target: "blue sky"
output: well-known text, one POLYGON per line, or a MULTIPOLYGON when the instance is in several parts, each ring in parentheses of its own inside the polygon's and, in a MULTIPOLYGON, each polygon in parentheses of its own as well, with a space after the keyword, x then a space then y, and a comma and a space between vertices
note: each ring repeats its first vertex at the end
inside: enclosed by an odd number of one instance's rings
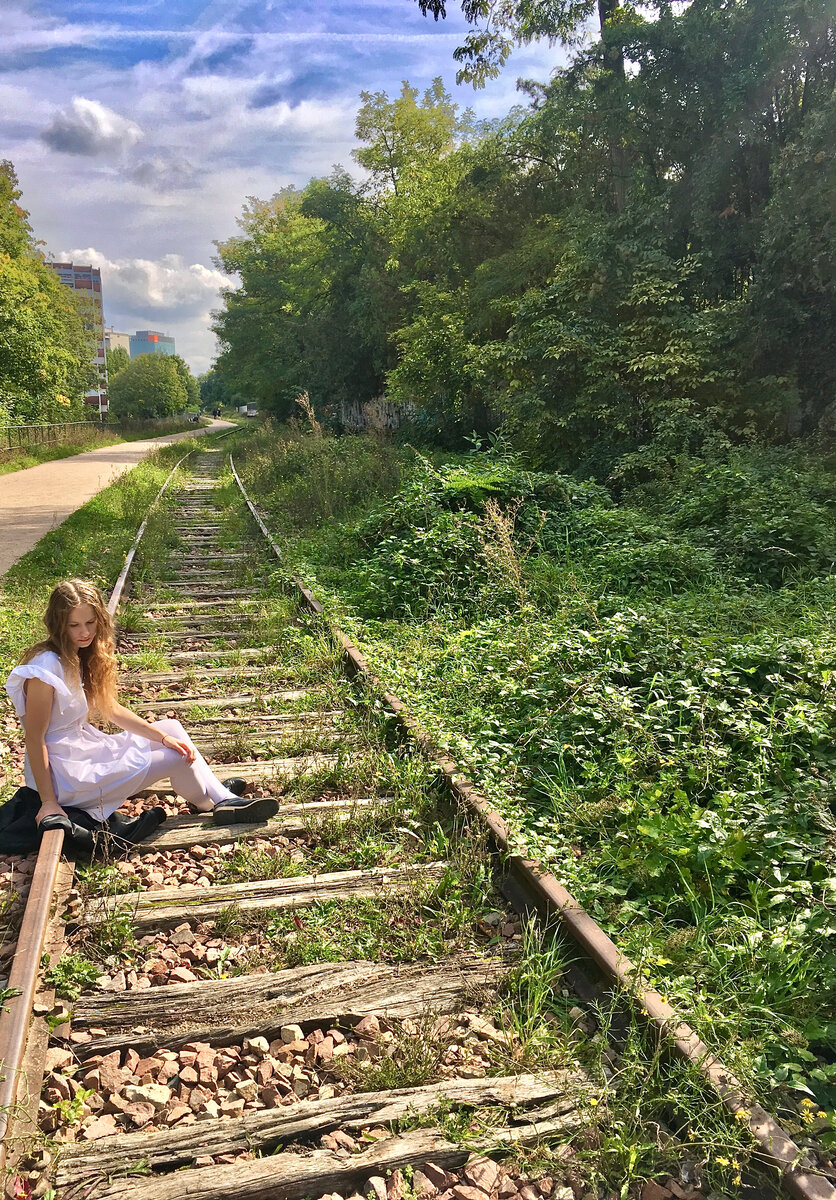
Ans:
POLYGON ((122 331, 149 327, 171 332, 194 371, 206 370, 215 352, 208 316, 226 279, 212 264, 213 241, 230 236, 246 195, 268 197, 281 187, 329 173, 335 162, 352 169, 353 127, 361 90, 397 92, 403 79, 423 89, 439 74, 460 105, 473 107, 478 118, 502 117, 519 99, 515 87, 517 77, 547 79, 560 53, 544 44, 517 51, 502 76, 481 91, 456 86, 452 53, 466 31, 455 0, 449 0, 447 22, 423 19, 414 0, 119 0, 3 0, 3 40, 0 44, 0 154, 15 163, 36 234, 56 257, 72 256, 102 266, 106 321, 122 331))

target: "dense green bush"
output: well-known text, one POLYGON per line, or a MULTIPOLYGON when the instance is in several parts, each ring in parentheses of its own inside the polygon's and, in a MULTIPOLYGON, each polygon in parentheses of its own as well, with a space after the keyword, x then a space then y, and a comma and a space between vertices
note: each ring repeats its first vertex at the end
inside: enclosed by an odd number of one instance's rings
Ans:
POLYGON ((564 529, 585 506, 609 501, 605 488, 554 473, 526 472, 512 461, 496 461, 486 455, 436 468, 420 456, 402 490, 375 509, 354 527, 353 539, 356 543, 354 598, 361 610, 371 616, 402 615, 424 616, 441 610, 456 613, 502 611, 519 604, 520 595, 508 573, 516 570, 512 557, 524 557, 538 545, 547 516, 564 529), (503 561, 490 553, 498 535, 487 517, 489 504, 506 524, 510 539, 503 561))
POLYGON ((270 496, 270 505, 281 518, 283 528, 308 529, 327 519, 338 519, 397 489, 402 474, 397 454, 389 444, 359 437, 332 438, 306 435, 298 428, 282 429, 280 437, 269 422, 247 444, 247 477, 258 480, 260 494, 270 496))
POLYGON ((836 477, 831 456, 814 456, 796 449, 760 449, 731 451, 725 459, 687 459, 668 487, 657 486, 650 502, 655 511, 662 511, 672 528, 716 552, 733 572, 774 587, 787 580, 813 577, 831 571, 836 561, 836 477))

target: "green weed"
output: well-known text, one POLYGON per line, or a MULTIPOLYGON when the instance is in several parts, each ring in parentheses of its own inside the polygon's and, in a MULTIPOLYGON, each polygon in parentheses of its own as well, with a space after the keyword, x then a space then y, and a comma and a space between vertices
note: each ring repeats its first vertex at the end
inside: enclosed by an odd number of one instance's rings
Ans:
POLYGON ((404 896, 382 896, 376 899, 352 898, 341 902, 330 901, 291 913, 277 913, 265 922, 266 936, 273 948, 275 969, 355 958, 386 962, 436 961, 452 953, 481 948, 486 943, 477 930, 479 918, 490 908, 489 897, 474 896, 469 886, 451 872, 435 887, 420 886, 404 896))
POLYGON ((354 1091, 382 1091, 423 1086, 439 1078, 442 1065, 452 1039, 440 1031, 437 1015, 427 1011, 416 1021, 409 1022, 409 1029, 399 1022, 391 1034, 380 1036, 370 1048, 365 1050, 366 1057, 360 1059, 357 1055, 336 1062, 337 1073, 351 1084, 354 1091))
POLYGON ((92 988, 101 972, 98 966, 76 955, 64 954, 51 966, 47 955, 43 980, 46 985, 54 988, 59 997, 72 1001, 77 999, 85 990, 92 988))

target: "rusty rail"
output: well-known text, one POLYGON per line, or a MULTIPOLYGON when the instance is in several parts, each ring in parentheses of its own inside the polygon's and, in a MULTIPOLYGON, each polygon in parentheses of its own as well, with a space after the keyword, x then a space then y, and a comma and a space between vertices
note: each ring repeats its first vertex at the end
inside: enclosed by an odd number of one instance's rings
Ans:
POLYGON ((39 973, 41 956, 50 915, 64 835, 62 829, 46 832, 42 839, 26 905, 7 987, 16 993, 7 1003, 7 1007, 0 1016, 0 1062, 4 1074, 0 1084, 0 1170, 4 1168, 6 1152, 5 1140, 17 1096, 18 1086, 39 973))
POLYGON ((179 467, 195 451, 190 451, 179 460, 172 469, 150 506, 139 528, 127 555, 121 572, 113 588, 108 602, 107 609, 111 617, 115 617, 127 578, 141 540, 145 532, 149 517, 164 493, 179 467))
MULTIPOLYGON (((352 667, 379 694, 405 730, 442 773, 452 794, 483 821, 498 851, 506 857, 506 867, 524 893, 532 898, 536 907, 557 915, 564 929, 610 980, 622 987, 643 1021, 655 1029, 680 1057, 694 1065, 728 1110, 747 1124, 766 1161, 779 1171, 782 1188, 798 1200, 836 1200, 836 1189, 826 1177, 798 1166, 804 1154, 790 1136, 761 1106, 746 1098, 744 1087, 657 991, 647 988, 639 970, 558 880, 538 863, 514 853, 511 832, 501 816, 477 790, 455 761, 443 754, 428 733, 397 696, 387 691, 357 647, 344 632, 324 619, 352 667)), ((276 556, 281 560, 282 554, 247 493, 230 457, 231 470, 245 502, 276 556)), ((298 578, 293 579, 307 607, 324 618, 323 606, 298 578)))
MULTIPOLYGON (((17 1098, 19 1081, 26 1048, 44 941, 52 907, 56 880, 63 845, 64 833, 61 829, 45 833, 41 841, 7 986, 14 994, 8 998, 0 1014, 0 1172, 5 1168, 7 1153, 7 1138, 17 1098)), ((152 511, 162 497, 178 468, 195 451, 191 451, 177 462, 154 498, 129 550, 125 562, 106 606, 112 618, 116 614, 128 575, 152 511)))

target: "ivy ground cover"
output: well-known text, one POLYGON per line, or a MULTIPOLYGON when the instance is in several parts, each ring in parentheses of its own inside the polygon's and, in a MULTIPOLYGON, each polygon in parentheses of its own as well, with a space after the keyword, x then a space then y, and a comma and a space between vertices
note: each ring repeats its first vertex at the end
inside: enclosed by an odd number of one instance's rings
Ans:
POLYGON ((743 450, 677 464, 666 479, 621 494, 567 475, 532 470, 498 450, 443 460, 367 439, 278 435, 268 428, 247 441, 243 471, 296 570, 306 577, 391 687, 470 771, 476 783, 512 825, 520 848, 544 861, 705 1039, 794 1128, 832 1144, 836 1077, 836 872, 833 767, 836 588, 832 464, 813 450, 743 450))

